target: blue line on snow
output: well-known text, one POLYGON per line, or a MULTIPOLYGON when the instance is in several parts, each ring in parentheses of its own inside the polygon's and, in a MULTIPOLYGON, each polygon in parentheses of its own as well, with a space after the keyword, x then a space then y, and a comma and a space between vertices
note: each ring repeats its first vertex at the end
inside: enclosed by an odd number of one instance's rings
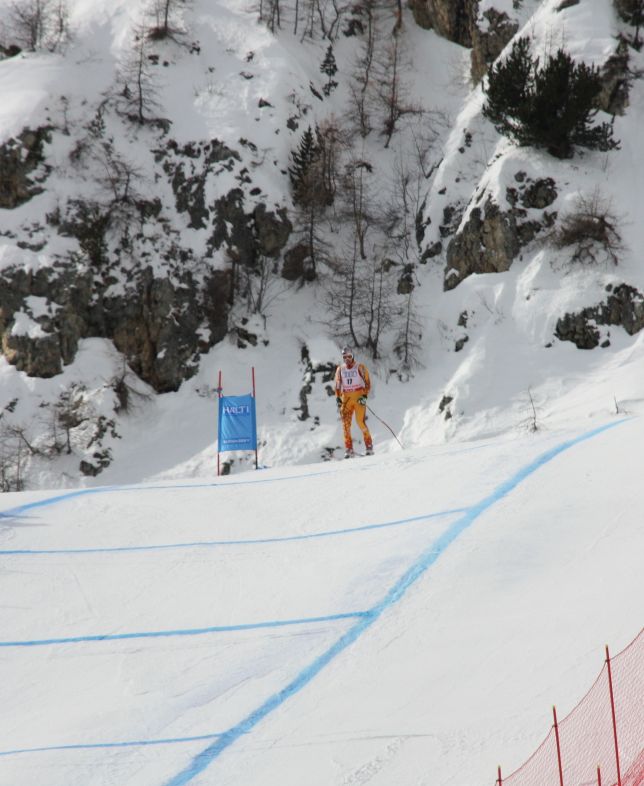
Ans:
POLYGON ((331 474, 338 470, 330 470, 322 472, 315 472, 298 475, 229 482, 222 482, 149 486, 109 486, 77 490, 12 508, 0 512, 0 519, 15 517, 29 510, 52 505, 67 501, 74 498, 90 495, 120 492, 133 492, 164 490, 178 490, 202 488, 228 488, 233 486, 261 484, 315 477, 331 474))
POLYGON ((399 601, 407 591, 428 569, 457 537, 470 527, 474 521, 518 486, 524 480, 564 451, 624 422, 620 420, 597 428, 564 442, 542 454, 497 487, 493 492, 471 508, 445 531, 419 558, 388 591, 380 602, 347 631, 329 648, 315 659, 281 690, 271 696, 256 709, 235 725, 220 735, 214 742, 195 757, 185 769, 170 779, 164 786, 185 786, 204 770, 229 747, 271 713, 312 681, 322 669, 353 643, 387 610, 399 601))
POLYGON ((183 744, 193 742, 197 742, 214 739, 221 735, 217 733, 188 737, 182 737, 152 740, 127 741, 102 743, 86 743, 66 744, 55 746, 48 746, 29 748, 0 751, 0 757, 28 753, 50 752, 55 751, 100 749, 105 749, 162 745, 175 744, 183 744))
POLYGON ((323 616, 285 620, 272 620, 255 623, 247 623, 234 625, 160 631, 135 632, 116 634, 103 634, 43 639, 8 641, 0 641, 0 647, 29 647, 59 644, 71 644, 87 642, 124 640, 133 639, 190 636, 218 633, 293 626, 358 618, 370 613, 362 611, 357 611, 323 616))
POLYGON ((132 546, 96 548, 61 549, 24 549, 0 550, 0 555, 41 555, 131 552, 211 547, 255 545, 307 540, 344 535, 403 525, 440 517, 445 517, 465 512, 467 508, 460 508, 443 511, 435 512, 377 524, 364 525, 359 527, 297 535, 241 540, 199 541, 183 543, 150 545, 146 546, 132 546))

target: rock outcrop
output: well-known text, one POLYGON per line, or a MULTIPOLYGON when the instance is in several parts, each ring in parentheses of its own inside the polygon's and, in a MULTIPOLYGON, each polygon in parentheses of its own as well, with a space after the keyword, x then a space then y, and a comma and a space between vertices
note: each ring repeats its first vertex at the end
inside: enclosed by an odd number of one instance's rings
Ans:
POLYGON ((428 29, 435 29, 438 34, 460 45, 469 47, 472 43, 472 30, 478 7, 478 0, 410 0, 409 5, 415 20, 422 27, 428 29))
POLYGON ((629 104, 629 93, 632 76, 630 68, 630 62, 629 47, 626 41, 620 40, 615 52, 606 62, 601 69, 602 88, 597 100, 598 108, 612 115, 624 115, 629 104))
MULTIPOLYGON (((250 178, 239 153, 216 140, 179 145, 172 140, 154 152, 158 178, 166 177, 174 196, 174 207, 190 230, 205 230, 203 255, 199 258, 174 227, 160 199, 146 200, 141 195, 89 201, 79 196, 68 200, 47 217, 49 227, 78 245, 78 250, 54 259, 49 266, 25 264, 5 267, 0 274, 0 346, 8 361, 30 376, 51 377, 74 359, 80 339, 94 337, 110 338, 135 372, 158 392, 176 390, 198 367, 199 355, 224 338, 228 331, 228 317, 239 281, 240 265, 250 274, 264 257, 278 261, 293 230, 285 208, 268 209, 253 189, 248 197, 250 178), (223 194, 217 176, 240 183, 223 194), (223 268, 212 260, 220 249, 231 264, 223 268)), ((40 186, 30 177, 38 167, 46 172, 41 153, 45 131, 23 133, 20 138, 0 149, 0 206, 11 209, 39 192, 40 186)), ((33 246, 18 239, 16 244, 27 251, 33 246)))
POLYGON ((43 127, 34 130, 26 129, 18 136, 0 146, 0 208, 9 209, 17 207, 43 191, 42 183, 49 171, 43 164, 43 143, 49 139, 49 129, 43 127))
POLYGON ((563 341, 571 341, 580 349, 592 349, 598 346, 609 346, 610 340, 606 339, 602 342, 598 326, 622 326, 629 335, 634 335, 644 328, 644 295, 634 288, 626 284, 621 284, 613 288, 610 284, 607 288, 609 294, 605 302, 583 309, 579 312, 566 314, 556 322, 555 336, 563 341))
POLYGON ((447 263, 444 284, 446 290, 452 289, 471 273, 493 273, 507 271, 523 246, 532 241, 543 228, 552 226, 557 214, 546 210, 557 198, 555 183, 551 178, 531 179, 523 172, 516 172, 515 177, 516 187, 509 187, 506 191, 506 201, 510 208, 503 210, 488 196, 483 208, 476 206, 472 208, 465 223, 451 240, 447 248, 447 263))
POLYGON ((519 25, 517 21, 509 18, 505 12, 490 8, 485 11, 480 19, 472 24, 471 29, 472 52, 471 57, 471 73, 473 81, 477 83, 484 77, 490 66, 496 59, 507 44, 518 31, 519 25))
POLYGON ((461 231, 452 239, 447 250, 447 265, 444 282, 444 290, 454 289, 465 278, 473 273, 503 272, 508 270, 520 248, 514 215, 509 211, 502 212, 492 200, 488 198, 483 209, 474 207, 461 231))
POLYGON ((158 392, 175 390, 197 370, 199 355, 224 337, 228 328, 230 272, 214 271, 201 281, 188 270, 178 276, 155 276, 150 266, 140 270, 119 294, 112 294, 100 277, 69 264, 40 270, 33 275, 20 268, 5 269, 0 277, 0 333, 3 351, 8 361, 30 376, 49 377, 61 372, 63 365, 73 361, 81 338, 102 337, 111 339, 135 372, 158 392), (40 304, 36 312, 32 305, 36 301, 40 304))

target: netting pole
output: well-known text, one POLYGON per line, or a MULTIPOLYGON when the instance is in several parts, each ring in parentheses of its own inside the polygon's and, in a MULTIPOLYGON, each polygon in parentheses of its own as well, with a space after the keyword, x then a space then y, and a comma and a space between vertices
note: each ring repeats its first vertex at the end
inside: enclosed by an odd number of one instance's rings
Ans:
POLYGON ((611 708, 613 728, 614 744, 615 748, 617 775, 617 782, 618 786, 622 786, 621 777, 620 766, 619 749, 617 731, 616 717, 613 686, 611 664, 608 646, 606 644, 606 661, 608 673, 608 679, 611 708))
MULTIPOLYGON (((219 370, 217 391, 218 399, 222 397, 222 374, 221 370, 219 370)), ((217 462, 217 476, 220 477, 220 453, 219 446, 220 442, 219 435, 218 433, 218 439, 217 462)), ((220 426, 218 422, 218 430, 220 426)))
POLYGON ((556 706, 553 706, 554 727, 556 744, 559 774, 560 786, 564 786, 563 773, 561 751, 559 733, 556 710, 556 706))

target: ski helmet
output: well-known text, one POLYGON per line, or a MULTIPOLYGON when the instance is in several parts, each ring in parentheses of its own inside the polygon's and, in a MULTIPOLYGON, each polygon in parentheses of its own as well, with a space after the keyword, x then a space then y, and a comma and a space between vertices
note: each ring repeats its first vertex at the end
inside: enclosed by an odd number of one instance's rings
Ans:
POLYGON ((347 346, 344 346, 341 351, 341 353, 343 357, 348 356, 352 358, 353 358, 353 352, 351 348, 347 346))

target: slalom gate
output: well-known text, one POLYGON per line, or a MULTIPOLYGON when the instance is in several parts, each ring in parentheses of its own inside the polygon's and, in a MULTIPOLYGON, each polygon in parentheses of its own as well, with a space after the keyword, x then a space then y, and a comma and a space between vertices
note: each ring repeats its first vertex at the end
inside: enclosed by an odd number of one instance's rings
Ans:
POLYGON ((496 786, 642 786, 644 782, 644 627, 638 635, 622 652, 611 658, 606 646, 606 657, 603 668, 587 694, 566 717, 558 721, 555 707, 553 707, 553 726, 544 741, 524 764, 509 776, 503 777, 499 766, 496 786))

